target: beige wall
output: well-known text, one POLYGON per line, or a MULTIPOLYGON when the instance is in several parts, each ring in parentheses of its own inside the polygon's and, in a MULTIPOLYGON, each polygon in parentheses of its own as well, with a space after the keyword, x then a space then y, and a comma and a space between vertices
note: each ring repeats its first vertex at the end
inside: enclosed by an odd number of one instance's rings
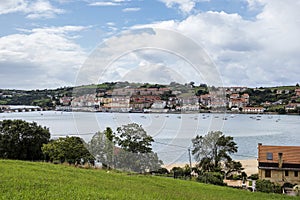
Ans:
POLYGON ((294 184, 300 184, 300 170, 298 173, 298 177, 295 177, 294 175, 294 171, 289 171, 289 176, 285 176, 285 170, 271 170, 271 178, 266 178, 265 175, 265 170, 263 169, 259 169, 259 179, 263 179, 272 181, 273 182, 278 183, 282 185, 286 182, 288 182, 294 184))

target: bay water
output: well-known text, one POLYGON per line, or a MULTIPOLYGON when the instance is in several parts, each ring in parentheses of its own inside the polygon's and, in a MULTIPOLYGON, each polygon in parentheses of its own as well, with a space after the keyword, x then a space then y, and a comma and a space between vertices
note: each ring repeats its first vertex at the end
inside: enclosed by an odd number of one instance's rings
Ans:
POLYGON ((148 134, 154 137, 153 150, 158 153, 159 158, 166 164, 179 163, 188 163, 189 159, 188 149, 192 147, 191 139, 198 135, 204 135, 210 131, 221 131, 225 134, 233 137, 238 146, 238 152, 232 156, 235 159, 257 159, 257 146, 259 142, 266 145, 287 145, 300 146, 300 115, 267 115, 231 114, 222 113, 222 114, 201 113, 193 114, 161 114, 127 113, 73 112, 43 111, 42 112, 0 113, 0 120, 9 119, 21 119, 30 122, 34 121, 38 124, 49 128, 52 138, 71 136, 78 136, 89 142, 92 137, 96 132, 105 130, 106 127, 111 127, 114 131, 118 127, 126 124, 133 123, 141 124, 148 134))

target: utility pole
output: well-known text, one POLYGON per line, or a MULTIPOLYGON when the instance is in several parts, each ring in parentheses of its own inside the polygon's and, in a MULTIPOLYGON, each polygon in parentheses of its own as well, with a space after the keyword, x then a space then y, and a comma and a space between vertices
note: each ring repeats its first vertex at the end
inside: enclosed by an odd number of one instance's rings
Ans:
POLYGON ((191 155, 191 151, 189 147, 188 150, 189 158, 190 170, 192 168, 191 155))
POLYGON ((191 150, 192 149, 188 148, 189 159, 190 169, 190 180, 192 176, 192 173, 191 175, 192 172, 192 168, 191 155, 191 150))

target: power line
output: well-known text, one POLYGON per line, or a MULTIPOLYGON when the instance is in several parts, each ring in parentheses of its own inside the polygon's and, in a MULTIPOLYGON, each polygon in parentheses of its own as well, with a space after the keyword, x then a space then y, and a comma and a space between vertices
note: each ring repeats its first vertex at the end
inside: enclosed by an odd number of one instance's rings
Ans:
POLYGON ((67 134, 63 135, 57 134, 51 134, 51 136, 58 137, 73 136, 80 135, 78 136, 85 135, 94 135, 97 133, 75 133, 73 134, 67 134))
POLYGON ((162 153, 167 153, 178 152, 182 152, 186 150, 174 150, 172 151, 157 151, 161 154, 162 153))
MULTIPOLYGON (((173 144, 161 142, 155 141, 153 142, 155 143, 168 146, 178 147, 183 149, 188 150, 189 155, 190 157, 190 153, 191 149, 189 146, 184 146, 173 144)), ((78 134, 74 133, 76 134, 69 134, 63 135, 55 134, 51 134, 51 136, 55 137, 59 137, 74 136, 78 135, 80 136, 89 135, 93 135, 97 133, 76 133, 78 134)), ((241 157, 256 158, 257 158, 257 156, 240 154, 234 154, 233 156, 241 157)), ((181 150, 175 150, 173 151, 168 151, 171 152, 178 152, 181 150)), ((167 152, 159 152, 162 153, 169 153, 167 152)))
POLYGON ((154 143, 156 143, 164 145, 177 147, 181 148, 188 149, 189 147, 178 145, 167 143, 160 142, 154 141, 154 143))
POLYGON ((249 155, 233 154, 235 155, 232 156, 244 157, 257 158, 259 158, 257 156, 249 155))

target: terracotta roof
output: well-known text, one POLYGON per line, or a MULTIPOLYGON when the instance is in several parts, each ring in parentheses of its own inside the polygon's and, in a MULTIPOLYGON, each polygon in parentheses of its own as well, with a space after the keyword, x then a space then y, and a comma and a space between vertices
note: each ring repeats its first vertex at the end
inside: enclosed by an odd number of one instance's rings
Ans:
POLYGON ((300 164, 300 146, 278 146, 260 145, 259 143, 258 148, 258 162, 271 163, 278 163, 279 159, 278 153, 282 153, 282 159, 283 163, 298 164, 300 164), (267 156, 268 153, 272 153, 272 159, 268 159, 267 156))

